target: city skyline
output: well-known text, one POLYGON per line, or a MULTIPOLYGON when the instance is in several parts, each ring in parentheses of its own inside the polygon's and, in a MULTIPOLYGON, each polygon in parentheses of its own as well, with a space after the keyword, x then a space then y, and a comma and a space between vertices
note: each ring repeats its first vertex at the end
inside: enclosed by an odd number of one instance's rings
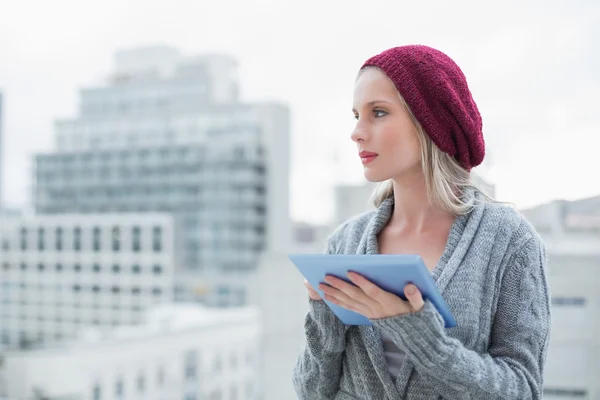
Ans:
POLYGON ((290 103, 292 116, 291 218, 311 222, 325 222, 333 216, 333 183, 363 182, 362 171, 349 136, 354 124, 350 110, 354 75, 366 57, 393 45, 419 42, 440 48, 450 54, 464 70, 483 116, 484 132, 494 164, 489 179, 496 184, 498 198, 526 207, 560 198, 572 199, 600 194, 600 183, 572 178, 595 168, 595 146, 581 146, 595 137, 600 121, 594 110, 593 94, 600 88, 600 80, 594 73, 598 55, 591 50, 597 46, 599 25, 595 21, 599 6, 591 3, 572 5, 546 4, 542 14, 536 4, 518 4, 518 13, 509 5, 481 5, 473 1, 460 10, 441 2, 427 20, 408 18, 397 23, 399 15, 416 15, 427 12, 425 5, 401 5, 381 0, 368 9, 347 3, 344 8, 349 17, 336 21, 336 30, 329 30, 330 23, 340 9, 334 3, 319 7, 319 14, 311 13, 305 4, 284 5, 265 0, 258 5, 235 5, 230 1, 211 6, 210 14, 200 5, 182 1, 166 8, 161 1, 120 3, 115 1, 86 7, 65 0, 61 4, 80 15, 74 20, 56 11, 57 5, 42 5, 38 16, 28 16, 30 26, 20 23, 28 12, 28 5, 16 2, 0 19, 0 37, 20 40, 0 40, 0 53, 5 61, 0 66, 0 86, 5 94, 4 189, 7 206, 19 206, 29 198, 32 154, 52 149, 52 120, 75 115, 77 88, 105 80, 111 68, 114 51, 143 44, 166 43, 180 48, 187 55, 221 51, 239 60, 242 98, 249 101, 271 99, 290 103), (36 32, 46 30, 47 41, 40 41, 36 32), (146 10, 142 18, 131 18, 139 8, 146 10), (311 30, 306 30, 303 21, 310 20, 311 30), (113 28, 107 29, 106 21, 111 21, 113 28))

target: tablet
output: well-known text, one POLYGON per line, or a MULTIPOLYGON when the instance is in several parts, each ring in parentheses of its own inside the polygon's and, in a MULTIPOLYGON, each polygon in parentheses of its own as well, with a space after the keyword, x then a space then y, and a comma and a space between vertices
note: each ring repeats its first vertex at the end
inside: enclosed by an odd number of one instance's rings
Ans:
MULTIPOLYGON (((360 274, 384 290, 395 294, 405 300, 404 287, 409 283, 415 284, 421 292, 424 299, 428 300, 433 304, 444 319, 445 327, 448 328, 456 326, 456 322, 445 301, 441 295, 430 273, 419 255, 392 254, 360 255, 301 254, 292 254, 288 256, 300 272, 322 298, 325 294, 318 288, 320 283, 324 283, 325 275, 331 275, 350 283, 351 283, 346 274, 351 271, 360 274)), ((327 300, 324 300, 333 312, 345 325, 373 325, 368 318, 360 314, 337 305, 327 300)))

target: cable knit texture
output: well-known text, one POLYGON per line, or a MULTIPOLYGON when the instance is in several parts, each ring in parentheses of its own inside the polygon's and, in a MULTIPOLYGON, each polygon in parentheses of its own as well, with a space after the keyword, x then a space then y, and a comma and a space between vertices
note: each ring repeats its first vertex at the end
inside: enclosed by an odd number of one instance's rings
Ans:
POLYGON ((450 57, 438 50, 422 45, 409 45, 389 49, 368 59, 362 67, 373 66, 380 68, 392 81, 427 134, 438 148, 454 157, 468 171, 482 162, 485 154, 485 145, 482 130, 482 119, 462 71, 450 57))
MULTIPOLYGON (((293 381, 299 399, 367 399, 371 400, 396 399, 541 399, 543 371, 549 339, 550 325, 549 295, 545 271, 546 255, 541 239, 531 226, 513 209, 504 205, 483 202, 480 192, 469 191, 465 196, 477 196, 480 200, 470 214, 456 218, 451 229, 446 248, 431 274, 459 324, 453 328, 444 328, 443 319, 432 304, 427 301, 423 310, 415 313, 372 321, 375 326, 345 326, 330 310, 324 302, 309 300, 309 310, 305 318, 306 340, 293 372, 293 381), (407 355, 398 376, 393 381, 388 372, 379 330, 384 330, 407 355)), ((339 226, 329 238, 327 252, 333 254, 378 254, 377 236, 392 214, 394 200, 391 196, 375 210, 360 215, 339 226)))

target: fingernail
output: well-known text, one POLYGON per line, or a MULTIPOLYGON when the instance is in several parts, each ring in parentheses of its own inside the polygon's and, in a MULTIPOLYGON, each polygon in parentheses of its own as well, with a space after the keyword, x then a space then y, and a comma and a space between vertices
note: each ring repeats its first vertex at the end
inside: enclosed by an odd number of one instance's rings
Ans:
POLYGON ((406 294, 411 295, 415 293, 416 291, 416 287, 413 285, 408 285, 406 289, 406 294))

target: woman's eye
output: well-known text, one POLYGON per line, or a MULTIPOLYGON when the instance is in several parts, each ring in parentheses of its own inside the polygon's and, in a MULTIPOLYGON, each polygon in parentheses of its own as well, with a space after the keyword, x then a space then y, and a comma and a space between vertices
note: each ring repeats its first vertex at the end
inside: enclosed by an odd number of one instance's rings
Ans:
POLYGON ((359 115, 358 114, 354 114, 354 117, 357 121, 359 119, 359 115))
POLYGON ((386 111, 380 110, 374 110, 373 113, 376 118, 382 117, 388 114, 386 111))

